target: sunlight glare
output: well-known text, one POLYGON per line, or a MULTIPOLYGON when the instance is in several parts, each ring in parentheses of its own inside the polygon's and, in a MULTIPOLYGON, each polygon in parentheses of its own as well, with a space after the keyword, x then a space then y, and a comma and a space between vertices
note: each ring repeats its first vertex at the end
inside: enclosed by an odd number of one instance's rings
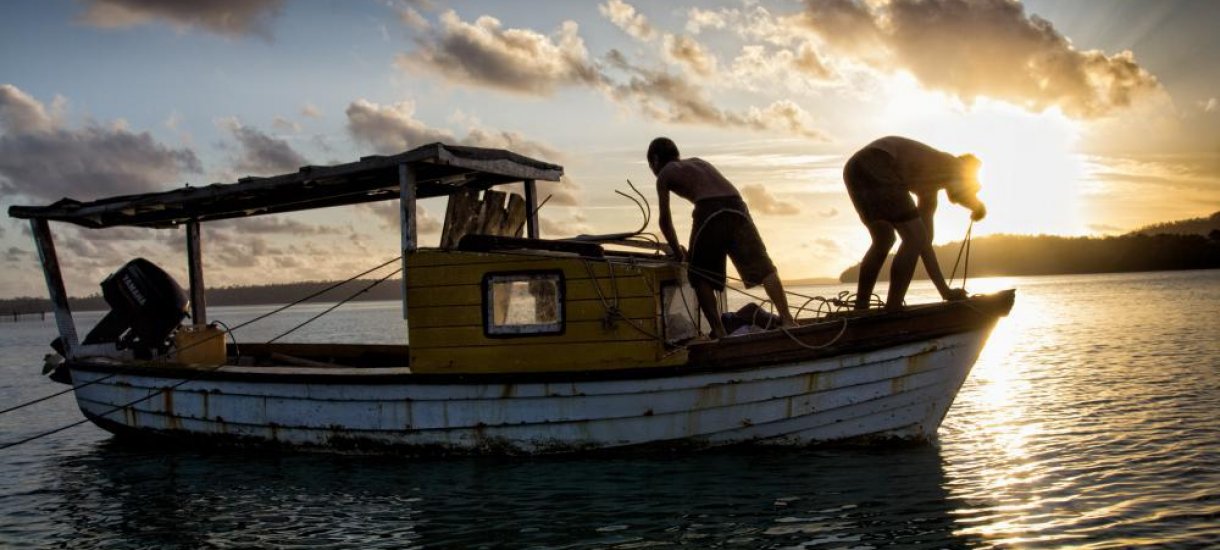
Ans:
MULTIPOLYGON (((1002 233, 1039 234, 1047 233, 1077 235, 1085 233, 1081 209, 1082 181, 1085 166, 1083 157, 1074 152, 1081 130, 1078 124, 1054 109, 1035 114, 1006 103, 981 98, 968 105, 943 94, 924 90, 908 74, 891 77, 888 87, 889 101, 883 115, 887 133, 912 137, 954 154, 973 153, 983 161, 980 177, 983 185, 980 197, 988 206, 988 217, 974 229, 976 234, 1002 233)), ((938 215, 937 243, 960 239, 970 219, 964 210, 953 208, 951 215, 938 215)))

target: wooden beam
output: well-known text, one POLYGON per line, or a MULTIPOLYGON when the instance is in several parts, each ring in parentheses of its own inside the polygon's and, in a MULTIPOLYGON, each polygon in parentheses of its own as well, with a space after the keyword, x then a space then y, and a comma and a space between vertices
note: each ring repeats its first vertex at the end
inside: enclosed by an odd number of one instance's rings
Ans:
POLYGON ((416 190, 415 175, 410 165, 406 162, 401 162, 398 167, 400 194, 400 212, 402 265, 401 278, 402 312, 403 318, 407 319, 407 260, 409 255, 417 249, 416 190))
POLYGON ((79 345, 79 341, 69 305, 68 299, 48 222, 44 219, 30 219, 31 227, 41 262, 50 298, 53 304, 56 323, 60 337, 69 359, 79 345))
POLYGON ((192 219, 186 225, 187 239, 188 271, 192 322, 196 325, 207 325, 205 286, 203 274, 201 251, 201 231, 198 219, 192 219))
POLYGON ((536 183, 535 179, 526 179, 524 185, 527 217, 526 219, 527 237, 531 239, 539 239, 539 222, 537 210, 538 206, 536 183))

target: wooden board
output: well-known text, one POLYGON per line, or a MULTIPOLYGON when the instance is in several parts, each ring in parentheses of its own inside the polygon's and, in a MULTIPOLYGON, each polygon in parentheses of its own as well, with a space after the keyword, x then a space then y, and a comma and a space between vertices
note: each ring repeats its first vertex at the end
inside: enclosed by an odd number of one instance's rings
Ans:
POLYGON ((527 344, 511 348, 484 346, 478 347, 411 350, 412 370, 417 373, 457 373, 520 372, 615 370, 645 367, 678 365, 685 361, 685 353, 666 354, 649 340, 608 344, 601 343, 527 344))
POLYGON ((654 337, 657 333, 654 320, 635 320, 634 324, 642 330, 638 330, 625 321, 616 321, 610 329, 599 320, 591 321, 569 321, 565 323, 563 334, 554 335, 523 336, 500 338, 490 338, 485 335, 482 325, 476 326, 425 328, 412 328, 410 332, 413 349, 426 349, 473 346, 514 347, 524 345, 530 345, 574 343, 604 343, 608 345, 616 342, 629 341, 657 341, 654 337))
MULTIPOLYGON (((452 285, 454 286, 432 287, 408 289, 408 302, 411 308, 420 307, 479 305, 483 302, 481 285, 452 285)), ((601 300, 595 288, 590 284, 573 284, 569 280, 565 290, 565 299, 569 303, 574 300, 601 300)), ((620 286, 618 297, 620 301, 625 299, 656 296, 653 292, 644 285, 620 286)), ((613 302, 613 296, 605 295, 606 302, 613 302)), ((602 293, 606 294, 607 285, 602 285, 602 293)))
MULTIPOLYGON (((464 306, 438 306, 426 307, 412 304, 409 321, 411 328, 427 328, 465 326, 481 326, 483 320, 482 303, 464 306)), ((659 316, 659 304, 652 296, 621 299, 618 305, 620 313, 631 319, 651 320, 659 316)), ((601 320, 606 314, 605 304, 599 300, 579 300, 565 303, 565 316, 570 321, 580 321, 601 320)))

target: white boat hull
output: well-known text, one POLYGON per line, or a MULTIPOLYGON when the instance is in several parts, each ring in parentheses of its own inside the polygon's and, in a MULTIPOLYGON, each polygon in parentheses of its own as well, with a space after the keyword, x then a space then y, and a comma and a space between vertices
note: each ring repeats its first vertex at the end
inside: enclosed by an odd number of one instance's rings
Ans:
MULTIPOLYGON (((741 444, 804 445, 847 440, 888 439, 931 440, 981 350, 990 328, 872 351, 761 367, 643 379, 589 380, 558 383, 387 383, 377 377, 393 376, 392 369, 349 369, 368 373, 368 383, 311 383, 232 379, 200 380, 72 368, 79 408, 95 423, 116 433, 178 436, 191 441, 280 444, 296 447, 351 451, 526 454, 651 446, 700 447, 741 444)), ((279 369, 288 375, 300 369, 279 369)))

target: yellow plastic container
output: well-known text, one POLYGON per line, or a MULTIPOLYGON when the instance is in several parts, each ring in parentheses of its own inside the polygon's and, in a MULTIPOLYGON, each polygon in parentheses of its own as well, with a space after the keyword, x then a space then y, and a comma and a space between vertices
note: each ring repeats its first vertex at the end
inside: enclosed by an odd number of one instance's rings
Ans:
POLYGON ((226 359, 225 332, 215 325, 186 325, 179 328, 174 337, 174 352, 175 360, 180 363, 223 364, 226 359))

